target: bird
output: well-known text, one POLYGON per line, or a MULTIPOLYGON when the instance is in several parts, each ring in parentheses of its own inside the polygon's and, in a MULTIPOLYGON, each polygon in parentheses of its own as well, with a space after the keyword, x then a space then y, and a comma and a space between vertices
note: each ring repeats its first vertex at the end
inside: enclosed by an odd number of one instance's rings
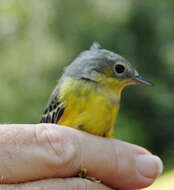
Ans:
MULTIPOLYGON (((98 42, 94 42, 89 50, 84 51, 77 56, 71 64, 64 69, 64 71, 50 97, 47 105, 41 117, 40 123, 53 123, 66 126, 87 132, 94 135, 111 138, 114 138, 114 129, 115 123, 120 107, 121 92, 127 85, 142 84, 152 86, 153 84, 149 81, 141 76, 127 60, 121 56, 111 51, 102 48, 98 42)), ((81 166, 77 175, 78 177, 85 178, 92 181, 101 182, 101 181, 91 176, 87 176, 87 169, 83 166, 81 166)))
POLYGON ((89 50, 86 50, 81 53, 74 59, 72 63, 65 68, 64 71, 50 97, 47 105, 41 117, 40 123, 53 123, 70 127, 87 132, 94 135, 111 138, 114 138, 114 128, 120 107, 121 92, 127 85, 143 84, 149 86, 153 86, 152 82, 149 81, 140 75, 130 63, 127 59, 111 51, 102 48, 98 42, 94 42, 91 46, 89 50))

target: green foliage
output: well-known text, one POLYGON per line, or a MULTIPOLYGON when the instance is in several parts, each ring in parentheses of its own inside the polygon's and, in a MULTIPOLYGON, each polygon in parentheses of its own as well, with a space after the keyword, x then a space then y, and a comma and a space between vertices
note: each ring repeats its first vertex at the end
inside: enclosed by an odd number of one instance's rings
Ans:
POLYGON ((81 51, 89 48, 93 41, 99 41, 105 49, 109 49, 120 54, 125 57, 138 69, 141 74, 155 83, 155 88, 139 87, 129 87, 124 90, 121 105, 121 111, 116 126, 116 137, 134 143, 144 146, 156 154, 160 155, 164 160, 170 170, 174 152, 172 148, 174 144, 173 138, 174 134, 174 110, 173 98, 174 94, 173 88, 174 80, 174 48, 173 35, 174 27, 173 20, 174 14, 173 10, 174 2, 170 0, 161 1, 157 0, 152 1, 126 0, 94 1, 90 0, 86 1, 75 0, 71 1, 55 0, 50 1, 32 0, 0 0, 0 90, 1 94, 0 103, 0 123, 38 123, 44 107, 52 90, 55 86, 64 66, 70 63, 75 56, 81 51))

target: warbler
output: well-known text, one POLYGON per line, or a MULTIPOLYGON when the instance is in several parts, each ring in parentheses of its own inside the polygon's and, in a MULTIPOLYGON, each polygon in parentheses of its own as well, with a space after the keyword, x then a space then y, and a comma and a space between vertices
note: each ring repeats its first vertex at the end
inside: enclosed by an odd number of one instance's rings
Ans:
POLYGON ((100 43, 93 43, 89 50, 82 52, 70 65, 66 67, 63 74, 58 82, 56 87, 52 93, 41 119, 41 123, 54 123, 71 127, 96 135, 110 138, 114 137, 114 129, 115 121, 119 112, 121 93, 125 86, 136 84, 142 84, 152 86, 152 83, 140 76, 138 72, 134 68, 125 58, 111 51, 101 48, 100 43))

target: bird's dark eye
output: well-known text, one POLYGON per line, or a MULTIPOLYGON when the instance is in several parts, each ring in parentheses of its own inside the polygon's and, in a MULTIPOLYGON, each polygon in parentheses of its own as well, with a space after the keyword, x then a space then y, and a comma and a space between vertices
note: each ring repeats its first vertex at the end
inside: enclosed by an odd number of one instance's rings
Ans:
POLYGON ((116 66, 115 64, 115 69, 116 73, 120 74, 124 72, 125 68, 123 65, 119 64, 117 64, 116 66))

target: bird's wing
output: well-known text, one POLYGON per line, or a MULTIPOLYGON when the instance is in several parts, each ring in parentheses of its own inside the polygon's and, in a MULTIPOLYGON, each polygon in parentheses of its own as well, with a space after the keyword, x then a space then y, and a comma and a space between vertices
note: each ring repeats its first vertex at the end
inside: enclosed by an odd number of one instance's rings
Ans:
POLYGON ((48 103, 47 107, 46 107, 41 119, 40 123, 55 123, 57 124, 61 118, 63 114, 65 107, 61 101, 59 100, 58 96, 54 96, 56 97, 52 97, 50 102, 48 103))

